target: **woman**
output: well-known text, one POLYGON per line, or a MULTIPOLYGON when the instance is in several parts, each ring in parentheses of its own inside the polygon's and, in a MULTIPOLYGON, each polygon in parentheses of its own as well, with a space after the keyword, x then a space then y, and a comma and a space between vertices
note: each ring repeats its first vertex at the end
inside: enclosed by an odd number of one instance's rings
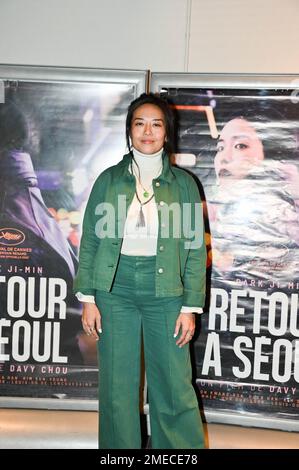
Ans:
POLYGON ((223 184, 227 183, 231 185, 231 180, 246 178, 247 175, 264 160, 264 151, 262 142, 252 123, 242 117, 236 117, 226 123, 221 132, 217 145, 217 151, 214 162, 218 183, 223 184))
POLYGON ((99 387, 100 421, 99 448, 141 448, 139 399, 141 332, 143 336, 145 366, 148 385, 152 443, 153 448, 203 448, 203 431, 195 392, 191 384, 191 370, 188 344, 195 331, 195 312, 201 312, 204 304, 205 291, 206 251, 203 241, 203 228, 201 204, 198 188, 193 178, 183 170, 171 166, 169 158, 173 147, 174 126, 172 112, 164 100, 153 94, 143 94, 129 105, 126 122, 126 135, 129 152, 120 163, 104 171, 95 182, 85 212, 80 252, 79 269, 75 283, 78 298, 84 301, 82 321, 85 332, 97 339, 99 333, 99 387))
POLYGON ((214 266, 231 274, 236 274, 245 269, 267 279, 269 275, 284 278, 286 271, 298 271, 298 261, 292 246, 299 243, 298 221, 299 197, 299 176, 296 164, 296 144, 292 136, 291 126, 284 126, 284 117, 276 110, 252 110, 248 109, 245 113, 234 116, 224 126, 220 134, 214 162, 218 185, 214 195, 210 198, 209 213, 213 229, 213 262, 214 266))

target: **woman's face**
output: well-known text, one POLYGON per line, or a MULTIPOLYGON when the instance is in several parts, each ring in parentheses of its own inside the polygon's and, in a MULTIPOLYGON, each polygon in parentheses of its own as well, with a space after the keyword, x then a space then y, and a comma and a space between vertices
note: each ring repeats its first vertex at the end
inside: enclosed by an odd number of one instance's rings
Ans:
POLYGON ((165 117, 161 109, 155 105, 149 104, 143 104, 134 111, 131 124, 130 136, 131 138, 133 147, 137 150, 145 154, 150 154, 158 152, 163 147, 166 137, 165 117))
POLYGON ((259 164, 264 158, 263 146, 253 126, 246 120, 239 117, 228 122, 224 127, 220 135, 217 147, 217 151, 214 162, 217 178, 220 183, 227 182, 232 179, 240 179, 246 177, 253 167, 259 164))

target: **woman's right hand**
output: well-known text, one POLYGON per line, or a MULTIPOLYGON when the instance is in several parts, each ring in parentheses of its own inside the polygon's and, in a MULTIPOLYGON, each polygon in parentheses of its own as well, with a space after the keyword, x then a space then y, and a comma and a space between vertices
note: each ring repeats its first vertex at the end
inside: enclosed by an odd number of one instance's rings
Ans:
POLYGON ((97 341, 99 338, 99 333, 102 333, 101 324, 101 316, 100 312, 97 307, 95 303, 83 302, 82 322, 83 328, 85 332, 88 336, 93 336, 97 341))

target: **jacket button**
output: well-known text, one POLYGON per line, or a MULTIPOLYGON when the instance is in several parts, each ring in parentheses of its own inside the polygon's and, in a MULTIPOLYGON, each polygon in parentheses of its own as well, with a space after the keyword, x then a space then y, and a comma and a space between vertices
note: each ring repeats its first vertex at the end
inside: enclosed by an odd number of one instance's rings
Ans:
POLYGON ((163 251, 164 250, 164 246, 162 244, 159 248, 159 251, 163 251))
POLYGON ((159 187, 160 186, 160 182, 158 180, 155 184, 156 187, 159 187))
POLYGON ((164 272, 163 268, 159 268, 158 271, 159 274, 162 274, 164 272))

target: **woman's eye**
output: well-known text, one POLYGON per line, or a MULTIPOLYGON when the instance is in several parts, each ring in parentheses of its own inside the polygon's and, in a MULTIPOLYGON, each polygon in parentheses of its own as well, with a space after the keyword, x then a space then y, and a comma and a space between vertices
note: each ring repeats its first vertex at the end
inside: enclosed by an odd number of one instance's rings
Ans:
POLYGON ((161 127, 161 124, 159 123, 154 123, 153 125, 156 127, 161 127))
POLYGON ((141 122, 136 122, 135 124, 136 126, 140 126, 144 124, 141 122))
POLYGON ((224 146, 218 146, 216 149, 217 152, 220 152, 224 150, 224 146))
POLYGON ((239 143, 235 145, 236 150, 237 149, 241 149, 241 150, 249 148, 248 147, 248 145, 241 143, 239 143))

